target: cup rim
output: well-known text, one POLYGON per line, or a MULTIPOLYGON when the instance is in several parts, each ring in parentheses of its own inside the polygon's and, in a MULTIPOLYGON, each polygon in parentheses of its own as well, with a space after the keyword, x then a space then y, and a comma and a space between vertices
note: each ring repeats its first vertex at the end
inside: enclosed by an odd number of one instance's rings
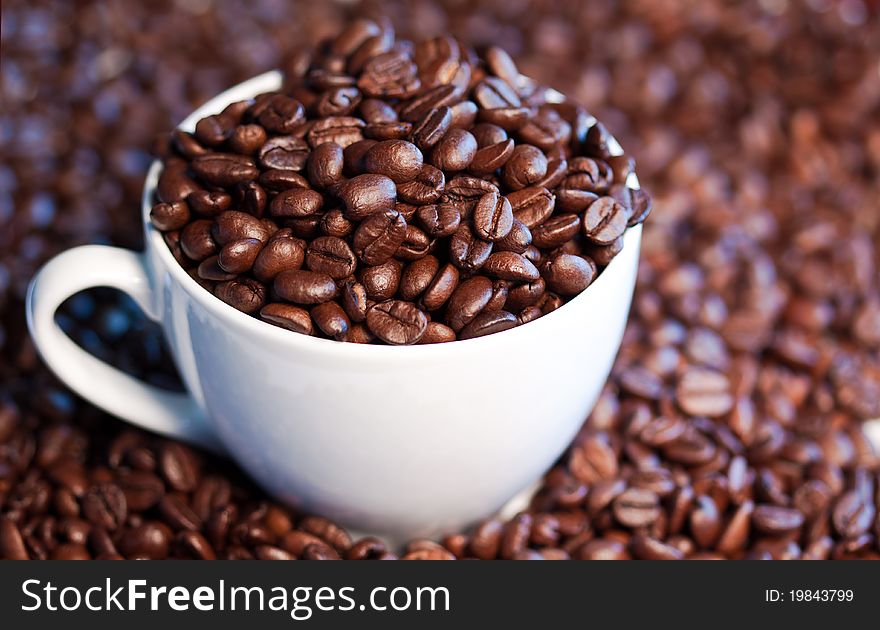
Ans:
MULTIPOLYGON (((204 309, 230 325, 243 327, 248 333, 303 350, 378 355, 389 355, 402 352, 413 360, 419 355, 429 358, 457 352, 465 343, 470 350, 489 350, 494 345, 515 343, 527 335, 536 336, 543 330, 556 323, 565 313, 573 313, 575 305, 583 302, 597 292, 594 287, 602 288, 610 282, 607 278, 618 274, 610 272, 623 264, 620 259, 626 256, 635 256, 637 266, 640 255, 640 244, 643 225, 639 224, 625 229, 623 250, 610 262, 587 288, 554 311, 526 324, 485 336, 443 343, 402 345, 349 343, 298 333, 271 324, 239 310, 224 302, 196 282, 176 260, 164 240, 162 233, 152 225, 150 214, 161 169, 161 160, 155 158, 148 169, 142 193, 142 218, 145 236, 145 247, 154 249, 162 262, 165 269, 179 286, 204 309)), ((190 113, 176 128, 192 131, 197 121, 206 116, 220 111, 229 103, 253 97, 264 92, 276 90, 281 87, 282 77, 280 70, 272 70, 244 81, 220 93, 190 113)), ((623 150, 614 137, 609 136, 609 149, 613 155, 623 154, 623 150)), ((627 183, 631 188, 638 188, 639 184, 636 174, 632 173, 627 183)), ((532 80, 521 75, 521 81, 527 82, 532 80)), ((561 96, 557 91, 551 90, 551 94, 561 96)))

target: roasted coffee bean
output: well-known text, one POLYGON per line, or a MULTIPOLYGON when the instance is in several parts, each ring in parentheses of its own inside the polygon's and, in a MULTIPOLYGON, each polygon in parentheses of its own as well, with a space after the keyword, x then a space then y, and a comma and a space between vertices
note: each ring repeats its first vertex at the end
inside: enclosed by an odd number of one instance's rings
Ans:
POLYGON ((659 496, 650 490, 638 488, 629 488, 617 497, 613 503, 614 516, 622 525, 633 528, 648 526, 656 520, 660 514, 659 496))
POLYGON ((453 204, 445 203, 435 204, 421 206, 416 210, 415 217, 418 224, 430 238, 442 238, 452 235, 458 228, 461 220, 461 216, 458 208, 453 204))
POLYGON ((222 247, 231 242, 246 239, 254 239, 264 242, 269 238, 269 232, 264 223, 247 213, 236 211, 226 211, 217 217, 213 225, 211 233, 215 242, 222 247))
POLYGON ((194 213, 206 217, 212 218, 231 208, 232 202, 232 198, 229 194, 222 191, 212 191, 200 190, 194 192, 187 197, 187 203, 194 213))
POLYGON ((323 207, 323 198, 321 194, 311 189, 295 188, 281 192, 275 196, 270 205, 270 215, 279 218, 296 218, 307 217, 316 214, 323 207))
POLYGON ((505 197, 501 197, 497 193, 491 192, 482 196, 474 208, 472 218, 474 234, 479 238, 486 241, 499 241, 508 235, 513 226, 513 214, 510 203, 505 197))
POLYGON ((803 515, 796 510, 772 505, 757 505, 752 515, 752 523, 754 527, 763 532, 773 535, 783 534, 799 530, 804 521, 803 515))
POLYGON ((339 196, 345 206, 346 217, 354 221, 359 221, 374 213, 393 207, 397 191, 394 181, 384 175, 370 174, 363 174, 355 177, 345 182, 340 189, 339 196))
POLYGON ((428 322, 424 313, 412 303, 396 300, 388 300, 377 304, 368 309, 366 319, 367 326, 372 333, 387 343, 397 345, 408 345, 418 342, 426 332, 428 322))
POLYGON ((365 65, 358 81, 358 87, 368 96, 373 97, 396 98, 408 98, 417 93, 421 85, 416 66, 405 52, 398 50, 391 50, 371 58, 365 65))
POLYGON ((477 150, 477 142, 471 133, 463 129, 457 128, 450 128, 434 146, 431 152, 431 164, 442 171, 454 172, 466 170, 473 160, 477 150))
POLYGON ((490 174, 504 167, 513 155, 515 147, 513 139, 507 139, 492 145, 481 148, 477 150, 472 161, 469 166, 469 170, 473 173, 483 175, 490 174))
POLYGON ((272 237, 259 252, 254 261, 252 268, 257 279, 266 283, 271 282, 281 271, 295 270, 301 268, 305 258, 305 253, 300 241, 292 237, 290 230, 281 230, 272 237))
POLYGON ((449 253, 451 261, 462 270, 470 272, 478 270, 486 262, 492 252, 493 243, 478 239, 467 224, 461 224, 451 238, 449 245, 449 253))
POLYGON ((221 268, 227 272, 235 274, 245 273, 251 269, 256 259, 263 247, 263 243, 259 240, 254 238, 246 238, 227 243, 220 251, 218 258, 218 263, 221 268))
POLYGON ((537 281, 541 276, 538 270, 529 260, 514 252, 503 251, 493 253, 487 258, 481 269, 487 274, 505 280, 518 283, 537 281))
POLYGON ((416 179, 399 185, 397 191, 399 199, 404 202, 418 205, 431 204, 437 201, 441 196, 445 187, 445 177, 442 171, 426 163, 416 179))
POLYGON ((266 303, 266 286, 254 279, 240 277, 235 279, 222 282, 214 288, 214 295, 231 306, 246 313, 253 313, 257 311, 266 303))
POLYGON ((337 86, 324 91, 316 102, 310 108, 319 116, 346 116, 352 113, 359 103, 361 99, 361 94, 359 90, 352 86, 337 86))
POLYGON ((427 255, 422 258, 416 260, 407 265, 402 274, 400 284, 398 291, 401 298, 408 301, 412 301, 418 298, 428 287, 436 276, 440 268, 440 264, 437 258, 431 255, 427 255))
POLYGON ((506 162, 502 171, 502 179, 506 186, 512 190, 520 190, 529 186, 540 180, 546 175, 548 166, 547 159, 543 152, 535 146, 524 144, 520 144, 515 147, 510 157, 506 162))
POLYGON ((341 182, 343 176, 344 160, 343 147, 330 141, 319 145, 312 150, 308 158, 307 165, 308 181, 319 189, 327 189, 341 182))
POLYGON ((309 270, 286 270, 277 275, 274 280, 274 289, 278 296, 295 304, 306 305, 320 304, 335 298, 338 292, 337 287, 332 277, 326 273, 309 270))
POLYGON ((588 259, 571 254, 559 253, 545 262, 541 269, 541 274, 550 290, 564 296, 576 295, 588 287, 596 276, 596 266, 588 259))
POLYGON ((300 171, 305 167, 309 154, 309 144, 301 138, 294 136, 276 136, 264 143, 258 152, 258 162, 263 168, 284 171, 300 171))
POLYGON ((470 322, 486 307, 493 295, 493 286, 490 280, 482 276, 475 276, 460 283, 449 299, 446 314, 446 320, 448 325, 458 333, 470 322))
POLYGON ((300 102, 292 98, 279 94, 275 94, 268 98, 257 116, 257 120, 262 127, 274 134, 291 134, 304 119, 304 108, 300 102))
POLYGON ((506 303, 506 307, 514 312, 518 312, 523 309, 537 304, 545 292, 546 288, 545 280, 539 277, 534 281, 517 284, 511 287, 509 291, 506 303))
POLYGON ((593 242, 602 245, 607 245, 620 238, 626 228, 627 214, 624 208, 611 197, 601 197, 587 207, 583 217, 583 225, 584 235, 593 242))
POLYGON ((191 163, 194 174, 209 185, 220 186, 229 186, 254 180, 259 175, 259 171, 251 159, 241 155, 221 153, 211 153, 195 157, 191 163))
POLYGON ((422 295, 421 300, 421 304, 429 311, 434 311, 442 307, 452 295, 456 289, 458 285, 460 275, 458 269, 450 263, 441 267, 422 295))
POLYGON ((554 215, 536 227, 531 231, 532 239, 532 243, 540 248, 547 249, 553 249, 563 245, 572 239, 578 234, 580 227, 580 217, 575 214, 564 213, 554 215))
POLYGON ((518 325, 517 317, 513 314, 503 310, 485 310, 478 315, 460 331, 458 338, 464 340, 483 336, 507 330, 518 325))
POLYGON ((385 211, 373 214, 360 223, 354 233, 352 243, 355 254, 365 265, 379 265, 391 258, 403 243, 407 235, 407 224, 402 215, 394 209, 386 209, 385 211))
POLYGON ((200 190, 200 186, 192 178, 187 175, 187 164, 180 159, 170 159, 165 164, 157 184, 157 190, 159 201, 168 203, 185 200, 192 194, 200 190))
POLYGON ((395 257, 401 260, 416 260, 428 254, 433 246, 433 241, 420 229, 413 225, 407 225, 405 229, 404 237, 403 241, 394 253, 395 257))
POLYGON ((236 153, 247 156, 253 156, 267 142, 268 136, 265 129, 259 125, 251 124, 237 126, 233 131, 228 141, 230 149, 236 153))
POLYGON ((692 415, 700 415, 714 417, 722 416, 732 409, 734 402, 728 379, 722 374, 714 370, 701 368, 691 368, 682 375, 676 387, 676 399, 680 407, 686 412, 692 415))
POLYGON ((832 518, 835 529, 844 537, 852 539, 864 534, 869 528, 876 512, 875 507, 856 491, 850 491, 839 499, 834 507, 832 518))
POLYGON ((125 494, 119 486, 113 483, 105 482, 91 487, 82 498, 82 507, 83 515, 92 523, 112 532, 124 524, 127 514, 128 507, 125 494))
POLYGON ((131 471, 119 477, 118 483, 124 494, 129 510, 144 511, 155 505, 164 493, 164 484, 157 476, 151 473, 139 471, 131 471))
POLYGON ((360 282, 364 287, 368 298, 375 301, 391 300, 397 292, 402 274, 403 265, 399 260, 392 259, 380 265, 360 268, 357 274, 360 282))
POLYGON ((314 332, 311 319, 309 312, 303 309, 292 305, 280 303, 271 303, 263 307, 260 311, 260 317, 265 321, 272 324, 301 334, 310 335, 314 332))
POLYGON ((187 203, 183 201, 177 201, 169 203, 159 203, 152 207, 150 214, 150 218, 153 225, 158 229, 164 231, 178 230, 186 226, 190 219, 190 212, 187 203))
POLYGON ((478 143, 480 149, 505 142, 508 138, 508 134, 503 128, 487 123, 481 123, 474 126, 471 131, 478 143))
POLYGON ((495 77, 487 77, 474 88, 474 92, 475 98, 479 106, 484 109, 516 108, 520 107, 521 103, 520 99, 511 85, 506 83, 504 79, 495 77))
POLYGON ((357 259, 346 241, 339 238, 326 236, 314 239, 310 244, 305 254, 305 263, 309 270, 327 275, 336 280, 347 277, 353 274, 357 266, 357 259))
POLYGON ((361 322, 365 319, 368 306, 366 289, 361 283, 353 281, 346 281, 341 288, 341 299, 342 305, 346 313, 353 322, 361 322))
POLYGON ((549 218, 554 211, 555 197, 548 189, 536 187, 529 187, 518 190, 507 195, 507 198, 511 205, 515 220, 522 222, 528 229, 533 229, 549 218))
POLYGON ((172 536, 170 529, 161 522, 151 521, 124 531, 119 543, 119 550, 127 558, 131 559, 135 558, 160 559, 167 557, 172 536))
POLYGON ((337 337, 346 333, 349 329, 351 322, 342 307, 335 301, 328 301, 314 307, 311 312, 311 317, 319 329, 326 335, 332 337, 337 337))
POLYGON ((449 327, 439 322, 432 321, 427 324, 426 331, 422 338, 416 343, 421 344, 430 344, 451 342, 456 340, 456 332, 449 327))
POLYGON ((430 149, 440 141, 451 127, 452 119, 452 110, 446 106, 440 106, 426 113, 413 127, 411 133, 412 142, 421 150, 426 151, 430 149))
POLYGON ((460 210, 463 217, 469 217, 475 204, 486 194, 491 193, 499 193, 498 187, 491 182, 476 177, 468 176, 459 176, 450 181, 446 187, 444 196, 447 201, 456 205, 460 210))
POLYGON ((167 444, 160 450, 159 468, 168 485, 173 489, 183 492, 192 492, 198 484, 199 478, 199 465, 195 453, 187 447, 179 444, 167 444))
POLYGON ((369 124, 395 122, 399 119, 396 110, 386 102, 379 99, 368 98, 363 100, 359 106, 359 111, 363 119, 369 124))
POLYGON ((525 254, 532 240, 532 234, 528 227, 523 223, 517 219, 513 219, 511 229, 505 237, 495 242, 493 248, 496 251, 511 251, 520 254, 525 254))
POLYGON ((180 238, 180 246, 186 256, 195 261, 200 261, 216 253, 218 248, 217 244, 212 235, 213 227, 213 222, 209 220, 201 219, 193 222, 188 225, 182 230, 180 238))
POLYGON ((522 142, 536 146, 544 151, 550 151, 553 147, 568 144, 571 136, 571 126, 555 111, 546 107, 543 107, 517 130, 517 134, 522 142))
POLYGON ((404 140, 395 139, 380 142, 370 148, 364 156, 364 165, 367 171, 388 177, 398 184, 413 180, 420 174, 423 166, 423 157, 421 151, 413 144, 404 140))
POLYGON ((402 107, 399 112, 401 119, 406 121, 416 123, 433 110, 446 106, 452 107, 461 97, 461 89, 452 85, 440 85, 425 92, 421 95, 411 100, 402 107))

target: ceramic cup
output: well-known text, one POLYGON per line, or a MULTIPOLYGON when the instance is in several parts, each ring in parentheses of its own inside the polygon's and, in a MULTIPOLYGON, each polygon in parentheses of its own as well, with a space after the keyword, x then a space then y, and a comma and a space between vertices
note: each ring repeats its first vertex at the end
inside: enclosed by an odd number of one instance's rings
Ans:
MULTIPOLYGON (((40 354, 55 373, 74 391, 103 409, 142 428, 220 451, 233 459, 267 491, 299 509, 316 512, 355 528, 397 540, 458 530, 495 511, 542 475, 571 441, 593 405, 609 373, 623 334, 637 272, 641 225, 627 230, 622 251, 589 288, 559 309, 522 327, 480 338, 435 345, 401 347, 352 344, 305 336, 267 324, 232 308, 198 285, 179 265, 148 218, 161 165, 157 162, 150 167, 143 194, 142 213, 146 244, 144 253, 103 246, 83 246, 60 254, 43 267, 31 283, 27 298, 28 325, 40 354), (70 295, 95 286, 113 287, 130 295, 149 317, 160 324, 188 393, 172 393, 138 381, 88 354, 63 333, 53 318, 58 307, 70 295)), ((281 74, 272 71, 235 86, 199 108, 180 125, 191 132, 197 120, 235 102, 281 87, 281 74)))

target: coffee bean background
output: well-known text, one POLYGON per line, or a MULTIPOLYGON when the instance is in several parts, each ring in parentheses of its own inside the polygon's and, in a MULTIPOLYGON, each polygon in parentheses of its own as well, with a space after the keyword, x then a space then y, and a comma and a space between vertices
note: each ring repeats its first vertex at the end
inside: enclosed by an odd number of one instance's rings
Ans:
MULTIPOLYGON (((355 540, 321 516, 292 513, 265 497, 225 461, 129 428, 76 398, 43 368, 25 332, 22 301, 27 281, 41 262, 64 248, 92 241, 140 247, 138 198, 154 137, 222 88, 289 60, 294 45, 334 34, 354 15, 389 16, 401 35, 423 38, 451 31, 478 45, 497 44, 512 52, 521 71, 569 92, 609 126, 638 163, 639 177, 653 193, 656 209, 646 227, 637 299, 613 377, 571 449, 547 475, 529 511, 436 541, 413 541, 397 555, 413 558, 743 558, 878 558, 878 460, 860 427, 880 415, 880 90, 878 3, 854 0, 723 2, 369 2, 362 5, 271 1, 66 3, 14 0, 3 4, 0 67, 0 312, 0 557, 89 557, 372 558, 392 554, 374 539, 355 540)), ((94 291, 71 299, 59 317, 62 325, 92 352, 154 383, 179 387, 159 336, 130 303, 111 292, 94 291)), ((276 314, 295 327, 304 323, 295 312, 276 314)), ((237 142, 260 144, 244 130, 237 142)), ((478 152, 499 142, 480 138, 478 152)), ((345 107, 344 93, 326 107, 345 107)), ((164 219, 181 220, 173 207, 164 219)))

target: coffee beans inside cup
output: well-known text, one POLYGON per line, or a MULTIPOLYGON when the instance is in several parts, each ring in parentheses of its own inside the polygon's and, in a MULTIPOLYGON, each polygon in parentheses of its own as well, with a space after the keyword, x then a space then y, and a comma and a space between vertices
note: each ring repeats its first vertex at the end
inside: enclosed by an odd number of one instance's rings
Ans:
POLYGON ((547 90, 521 78, 511 57, 500 48, 490 47, 481 55, 450 37, 415 44, 356 22, 287 73, 283 90, 228 105, 222 112, 198 120, 193 133, 176 130, 163 148, 163 168, 150 217, 178 261, 199 284, 232 307, 294 332, 358 343, 417 344, 476 338, 532 322, 584 291, 622 249, 624 231, 646 219, 652 203, 644 191, 628 187, 634 161, 609 153, 607 131, 579 106, 567 100, 550 102, 547 90))

